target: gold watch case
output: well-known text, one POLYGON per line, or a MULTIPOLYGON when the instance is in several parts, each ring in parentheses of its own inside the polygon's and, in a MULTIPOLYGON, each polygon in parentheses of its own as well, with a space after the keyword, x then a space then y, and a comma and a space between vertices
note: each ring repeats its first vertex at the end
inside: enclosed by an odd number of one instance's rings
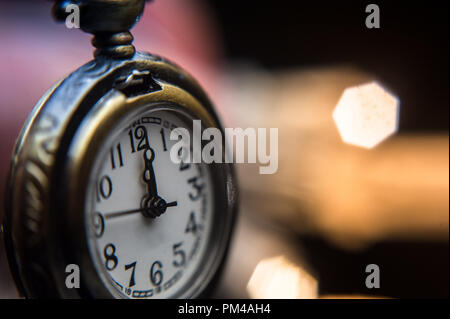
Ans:
MULTIPOLYGON (((132 58, 125 60, 99 57, 83 66, 55 85, 41 98, 30 115, 18 139, 13 155, 7 189, 5 218, 3 222, 3 233, 10 267, 21 295, 32 298, 114 298, 95 268, 88 249, 84 217, 85 194, 91 168, 98 150, 116 124, 131 114, 141 109, 164 104, 192 119, 200 119, 205 126, 223 129, 210 101, 193 78, 175 65, 151 54, 136 52, 132 58), (69 264, 80 265, 81 285, 80 289, 68 289, 65 284, 65 267, 69 264)), ((213 163, 209 165, 212 173, 214 190, 214 235, 208 245, 209 253, 205 261, 187 290, 175 297, 190 298, 204 296, 218 279, 229 244, 237 209, 238 190, 232 163, 213 163)))

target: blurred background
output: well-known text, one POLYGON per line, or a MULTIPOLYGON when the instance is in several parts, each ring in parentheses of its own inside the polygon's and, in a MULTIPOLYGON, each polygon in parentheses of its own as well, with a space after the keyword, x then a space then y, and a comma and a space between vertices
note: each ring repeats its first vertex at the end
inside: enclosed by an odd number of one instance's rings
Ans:
MULTIPOLYGON (((180 65, 194 76, 206 90, 215 104, 225 127, 278 127, 279 143, 278 172, 272 175, 259 175, 257 165, 237 164, 241 193, 241 209, 224 275, 212 297, 237 298, 345 298, 372 297, 417 298, 448 297, 449 228, 449 134, 448 10, 443 1, 375 1, 380 10, 380 29, 369 29, 365 26, 367 1, 278 1, 267 4, 261 2, 188 0, 154 0, 148 4, 139 24, 132 30, 136 49, 164 56, 180 65), (380 289, 368 289, 365 284, 368 264, 377 264, 380 270, 380 289)), ((0 198, 0 205, 4 206, 4 190, 13 144, 28 114, 41 95, 55 82, 92 58, 91 36, 53 21, 50 14, 51 0, 0 0, 0 198)), ((17 298, 2 246, 0 250, 0 298, 17 298)))

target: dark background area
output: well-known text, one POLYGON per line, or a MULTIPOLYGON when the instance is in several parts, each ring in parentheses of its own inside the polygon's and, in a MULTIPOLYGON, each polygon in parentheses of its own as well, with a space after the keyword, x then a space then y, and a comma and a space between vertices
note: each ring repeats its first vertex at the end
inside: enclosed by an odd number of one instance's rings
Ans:
POLYGON ((448 89, 449 85, 448 60, 448 5, 446 1, 402 1, 302 1, 282 0, 269 2, 239 1, 212 1, 225 42, 225 49, 229 58, 249 60, 271 70, 339 64, 353 65, 373 74, 398 94, 403 105, 408 105, 408 113, 400 113, 400 132, 448 130, 448 89), (368 29, 365 25, 366 14, 365 9, 369 3, 376 3, 380 9, 380 29, 368 29))
MULTIPOLYGON (((355 66, 374 75, 397 94, 408 112, 400 112, 400 133, 437 132, 448 131, 449 124, 448 19, 447 1, 290 1, 284 0, 268 2, 242 1, 212 1, 225 44, 228 59, 249 61, 273 72, 302 67, 307 68, 342 64, 355 66), (368 29, 365 25, 365 7, 372 2, 380 7, 380 29, 368 29)), ((319 238, 301 237, 297 241, 307 253, 309 261, 318 274, 321 294, 374 294, 403 298, 432 297, 448 297, 449 278, 448 273, 449 248, 448 243, 419 242, 381 242, 360 253, 341 250, 319 238), (360 286, 365 279, 366 275, 360 266, 375 262, 381 267, 381 287, 376 293, 360 286)))

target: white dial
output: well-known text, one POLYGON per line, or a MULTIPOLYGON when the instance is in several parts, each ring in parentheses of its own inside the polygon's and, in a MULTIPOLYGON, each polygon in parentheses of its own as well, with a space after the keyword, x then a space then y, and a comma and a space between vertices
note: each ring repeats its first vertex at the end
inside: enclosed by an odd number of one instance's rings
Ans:
POLYGON ((213 212, 214 202, 211 177, 208 167, 202 164, 173 163, 170 157, 170 149, 176 141, 169 140, 171 129, 178 127, 189 128, 192 124, 171 109, 158 109, 137 115, 113 132, 96 158, 87 191, 86 222, 89 249, 98 273, 111 293, 117 297, 140 298, 165 298, 181 296, 183 292, 195 279, 204 259, 208 252, 208 244, 213 222, 213 212))

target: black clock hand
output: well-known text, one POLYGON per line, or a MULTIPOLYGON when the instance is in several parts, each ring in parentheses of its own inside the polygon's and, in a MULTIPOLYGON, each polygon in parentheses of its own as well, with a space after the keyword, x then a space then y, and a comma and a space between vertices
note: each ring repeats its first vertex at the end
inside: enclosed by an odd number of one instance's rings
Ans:
MULTIPOLYGON (((143 207, 139 208, 125 211, 112 212, 103 214, 104 218, 107 219, 123 216, 142 212, 148 209, 149 208, 143 207)), ((165 204, 165 208, 177 206, 177 201, 173 201, 165 204)))
POLYGON ((155 175, 153 167, 153 161, 155 157, 155 153, 153 149, 149 147, 147 147, 143 152, 143 156, 144 160, 145 168, 143 176, 143 179, 147 186, 147 196, 151 198, 152 197, 156 197, 158 196, 157 191, 157 187, 155 175))
POLYGON ((168 207, 177 206, 177 201, 168 203, 158 195, 157 191, 157 187, 155 175, 153 167, 153 162, 155 157, 155 153, 153 149, 148 146, 143 153, 143 155, 145 166, 143 177, 144 182, 147 184, 147 193, 142 200, 141 204, 142 212, 144 216, 154 218, 159 216, 165 212, 168 207))

